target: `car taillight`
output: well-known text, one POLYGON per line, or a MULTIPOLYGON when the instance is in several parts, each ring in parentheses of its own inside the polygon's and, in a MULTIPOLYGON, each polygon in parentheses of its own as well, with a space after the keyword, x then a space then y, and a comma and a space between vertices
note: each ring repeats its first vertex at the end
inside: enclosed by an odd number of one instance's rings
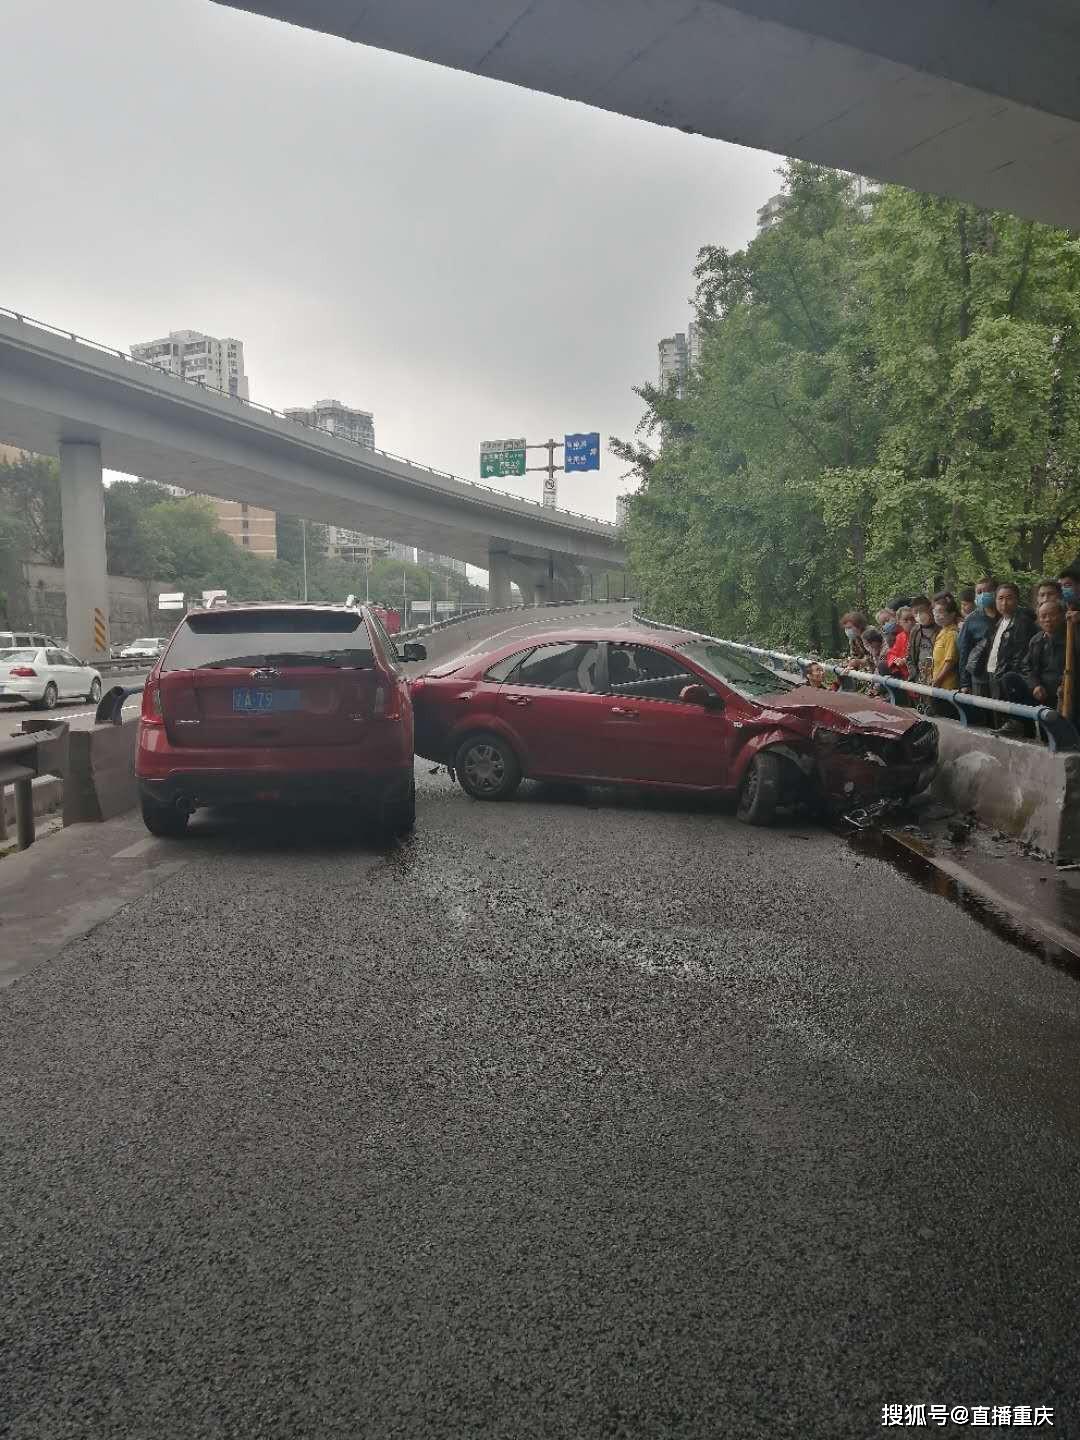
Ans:
POLYGON ((17 666, 10 668, 9 673, 10 676, 21 678, 31 678, 36 677, 37 673, 33 667, 29 666, 17 666))
POLYGON ((395 720, 400 718, 400 712, 396 687, 385 680, 381 680, 376 683, 373 696, 372 711, 373 718, 395 720))
POLYGON ((164 724, 160 690, 157 684, 151 685, 147 684, 144 688, 140 717, 143 724, 160 726, 164 724))

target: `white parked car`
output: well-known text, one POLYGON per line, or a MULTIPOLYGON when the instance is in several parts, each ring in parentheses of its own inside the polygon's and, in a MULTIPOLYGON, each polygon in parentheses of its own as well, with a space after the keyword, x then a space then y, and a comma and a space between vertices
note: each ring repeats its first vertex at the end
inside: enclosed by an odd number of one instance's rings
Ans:
POLYGON ((102 677, 96 669, 57 647, 29 647, 0 649, 0 702, 24 701, 38 709, 51 710, 59 701, 76 699, 96 704, 101 699, 102 677))
POLYGON ((137 659, 144 658, 154 660, 160 655, 166 643, 165 639, 157 637, 143 637, 134 640, 119 650, 119 659, 137 659))

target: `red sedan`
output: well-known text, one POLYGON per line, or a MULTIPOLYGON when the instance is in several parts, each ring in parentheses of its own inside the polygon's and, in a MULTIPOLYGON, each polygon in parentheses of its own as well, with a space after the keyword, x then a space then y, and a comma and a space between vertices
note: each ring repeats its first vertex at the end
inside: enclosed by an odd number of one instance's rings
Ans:
POLYGON ((609 631, 568 630, 457 657, 411 682, 418 754, 451 767, 466 793, 479 800, 507 799, 523 778, 602 785, 622 784, 737 797, 739 817, 751 824, 769 824, 779 805, 800 802, 839 811, 880 800, 910 798, 928 785, 937 761, 937 730, 919 715, 856 693, 822 691, 782 678, 740 650, 687 633, 616 628, 609 631))

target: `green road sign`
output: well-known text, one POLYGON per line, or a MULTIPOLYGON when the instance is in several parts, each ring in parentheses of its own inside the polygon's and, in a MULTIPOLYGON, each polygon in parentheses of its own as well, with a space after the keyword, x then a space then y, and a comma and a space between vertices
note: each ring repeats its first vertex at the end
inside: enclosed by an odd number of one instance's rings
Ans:
POLYGON ((524 438, 516 439, 480 442, 480 479, 526 474, 526 442, 524 438))

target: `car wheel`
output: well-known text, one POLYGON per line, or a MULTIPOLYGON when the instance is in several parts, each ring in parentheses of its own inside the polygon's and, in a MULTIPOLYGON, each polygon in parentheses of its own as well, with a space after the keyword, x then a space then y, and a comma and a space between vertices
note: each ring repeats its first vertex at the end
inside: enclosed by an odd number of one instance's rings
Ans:
POLYGON ((186 832, 189 818, 188 812, 171 805, 162 804, 144 795, 141 798, 141 813, 146 828, 152 835, 163 838, 179 838, 186 832))
POLYGON ((745 823, 760 826, 766 826, 772 823, 780 799, 782 771, 780 759, 766 751, 755 755, 746 771, 740 788, 737 809, 738 818, 745 823))
POLYGON ((381 818, 381 829, 390 838, 399 838, 414 830, 416 817, 415 785, 411 785, 408 795, 403 798, 399 796, 384 802, 381 818))
POLYGON ((491 734, 476 734, 465 739, 457 750, 453 766, 462 789, 475 800, 501 800, 509 798, 517 789, 522 779, 521 768, 517 758, 510 746, 500 738, 491 734))
POLYGON ((42 710, 49 711, 56 707, 58 699, 58 689, 54 682, 49 682, 45 688, 42 698, 36 707, 42 710))
POLYGON ((96 705, 100 702, 102 693, 102 685, 100 679, 95 679, 92 684, 87 698, 89 702, 96 705))

